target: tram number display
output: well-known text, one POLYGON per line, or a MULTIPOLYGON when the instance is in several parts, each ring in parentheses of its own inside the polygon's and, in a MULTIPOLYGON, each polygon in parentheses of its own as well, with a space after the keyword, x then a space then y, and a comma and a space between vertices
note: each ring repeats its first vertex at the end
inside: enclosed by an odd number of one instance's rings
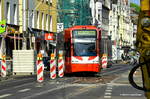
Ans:
POLYGON ((96 35, 96 31, 94 30, 89 30, 85 31, 83 30, 81 31, 77 30, 79 31, 74 31, 74 35, 79 36, 85 36, 83 35, 89 36, 87 35, 91 36, 95 36, 96 35))

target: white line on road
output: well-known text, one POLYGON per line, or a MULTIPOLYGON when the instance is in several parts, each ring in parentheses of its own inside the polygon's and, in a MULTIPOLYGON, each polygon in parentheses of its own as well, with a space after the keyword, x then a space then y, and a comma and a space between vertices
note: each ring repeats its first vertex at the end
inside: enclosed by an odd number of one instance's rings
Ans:
POLYGON ((113 85, 110 83, 107 84, 108 87, 112 87, 113 85))
POLYGON ((104 98, 111 98, 111 96, 104 96, 104 98))
POLYGON ((0 92, 7 91, 13 89, 19 88, 25 86, 32 84, 34 83, 32 82, 30 83, 29 83, 21 85, 16 86, 11 88, 12 89, 9 88, 5 89, 1 89, 0 92))
POLYGON ((30 99, 41 95, 46 94, 50 92, 64 88, 68 87, 68 85, 64 86, 59 86, 59 87, 47 90, 37 93, 33 94, 30 96, 28 96, 21 99, 30 99))
POLYGON ((142 94, 120 94, 120 96, 132 96, 137 97, 138 96, 142 96, 142 94))
POLYGON ((13 94, 3 94, 5 95, 1 95, 0 98, 4 98, 12 95, 13 94))
POLYGON ((110 83, 108 83, 107 85, 107 89, 106 87, 104 98, 111 98, 112 92, 113 87, 112 89, 113 85, 110 83))
POLYGON ((113 93, 110 93, 106 92, 105 95, 111 95, 113 93))
POLYGON ((112 89, 112 87, 107 87, 107 89, 112 89))
POLYGON ((9 82, 6 83, 10 84, 8 83, 14 83, 21 82, 33 79, 34 81, 34 78, 25 78, 21 79, 16 79, 18 80, 14 79, 9 82))
POLYGON ((32 89, 23 89, 21 90, 17 91, 19 92, 25 92, 30 90, 32 89))
POLYGON ((107 88, 106 92, 112 92, 112 90, 108 89, 107 88))
POLYGON ((46 94, 50 92, 58 90, 64 88, 76 86, 87 86, 90 88, 91 87, 95 87, 100 85, 98 84, 84 84, 86 85, 82 84, 66 84, 65 86, 63 85, 56 88, 51 89, 47 90, 37 93, 33 94, 30 96, 28 96, 21 99, 29 99, 34 98, 41 95, 46 94), (91 86, 89 86, 89 85, 90 85, 91 86))

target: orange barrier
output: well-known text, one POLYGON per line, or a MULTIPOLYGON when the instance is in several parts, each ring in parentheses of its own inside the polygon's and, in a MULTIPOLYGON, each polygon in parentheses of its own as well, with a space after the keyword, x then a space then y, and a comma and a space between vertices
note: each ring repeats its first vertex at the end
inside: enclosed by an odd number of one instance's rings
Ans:
POLYGON ((42 59, 42 54, 40 52, 37 57, 37 81, 39 82, 43 82, 44 78, 43 75, 44 69, 44 65, 42 59))
POLYGON ((4 55, 2 55, 1 66, 1 75, 2 77, 6 77, 6 68, 7 70, 6 61, 6 56, 4 55))
POLYGON ((60 54, 59 53, 58 66, 58 75, 59 77, 63 77, 64 75, 64 61, 62 56, 64 55, 60 54))
POLYGON ((103 69, 107 68, 107 54, 103 54, 102 59, 102 67, 103 69))
POLYGON ((51 79, 55 79, 56 77, 56 62, 54 53, 51 54, 50 67, 50 77, 51 79))

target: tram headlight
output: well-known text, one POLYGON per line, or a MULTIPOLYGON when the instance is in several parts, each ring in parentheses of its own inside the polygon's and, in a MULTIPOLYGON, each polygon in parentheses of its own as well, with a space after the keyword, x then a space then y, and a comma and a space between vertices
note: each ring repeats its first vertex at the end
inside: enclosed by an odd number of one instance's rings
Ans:
POLYGON ((141 25, 145 27, 149 27, 150 25, 150 18, 144 18, 142 19, 141 20, 141 25))

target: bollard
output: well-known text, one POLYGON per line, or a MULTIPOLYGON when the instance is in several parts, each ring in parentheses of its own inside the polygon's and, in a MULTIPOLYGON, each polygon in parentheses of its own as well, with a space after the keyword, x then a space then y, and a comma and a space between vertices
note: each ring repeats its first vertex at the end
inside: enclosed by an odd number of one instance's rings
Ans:
POLYGON ((37 57, 37 81, 39 82, 43 82, 44 78, 43 75, 44 69, 44 65, 42 59, 42 54, 40 52, 37 57))
POLYGON ((60 54, 59 53, 58 66, 58 75, 59 77, 63 77, 64 75, 64 61, 62 56, 64 55, 60 54))
POLYGON ((6 56, 4 55, 2 55, 1 66, 1 75, 2 77, 6 77, 6 68, 7 70, 6 63, 6 56))
POLYGON ((107 68, 107 54, 103 54, 102 59, 102 67, 103 69, 107 68))
POLYGON ((50 67, 50 77, 51 79, 55 79, 56 77, 56 62, 54 53, 51 54, 50 67))

